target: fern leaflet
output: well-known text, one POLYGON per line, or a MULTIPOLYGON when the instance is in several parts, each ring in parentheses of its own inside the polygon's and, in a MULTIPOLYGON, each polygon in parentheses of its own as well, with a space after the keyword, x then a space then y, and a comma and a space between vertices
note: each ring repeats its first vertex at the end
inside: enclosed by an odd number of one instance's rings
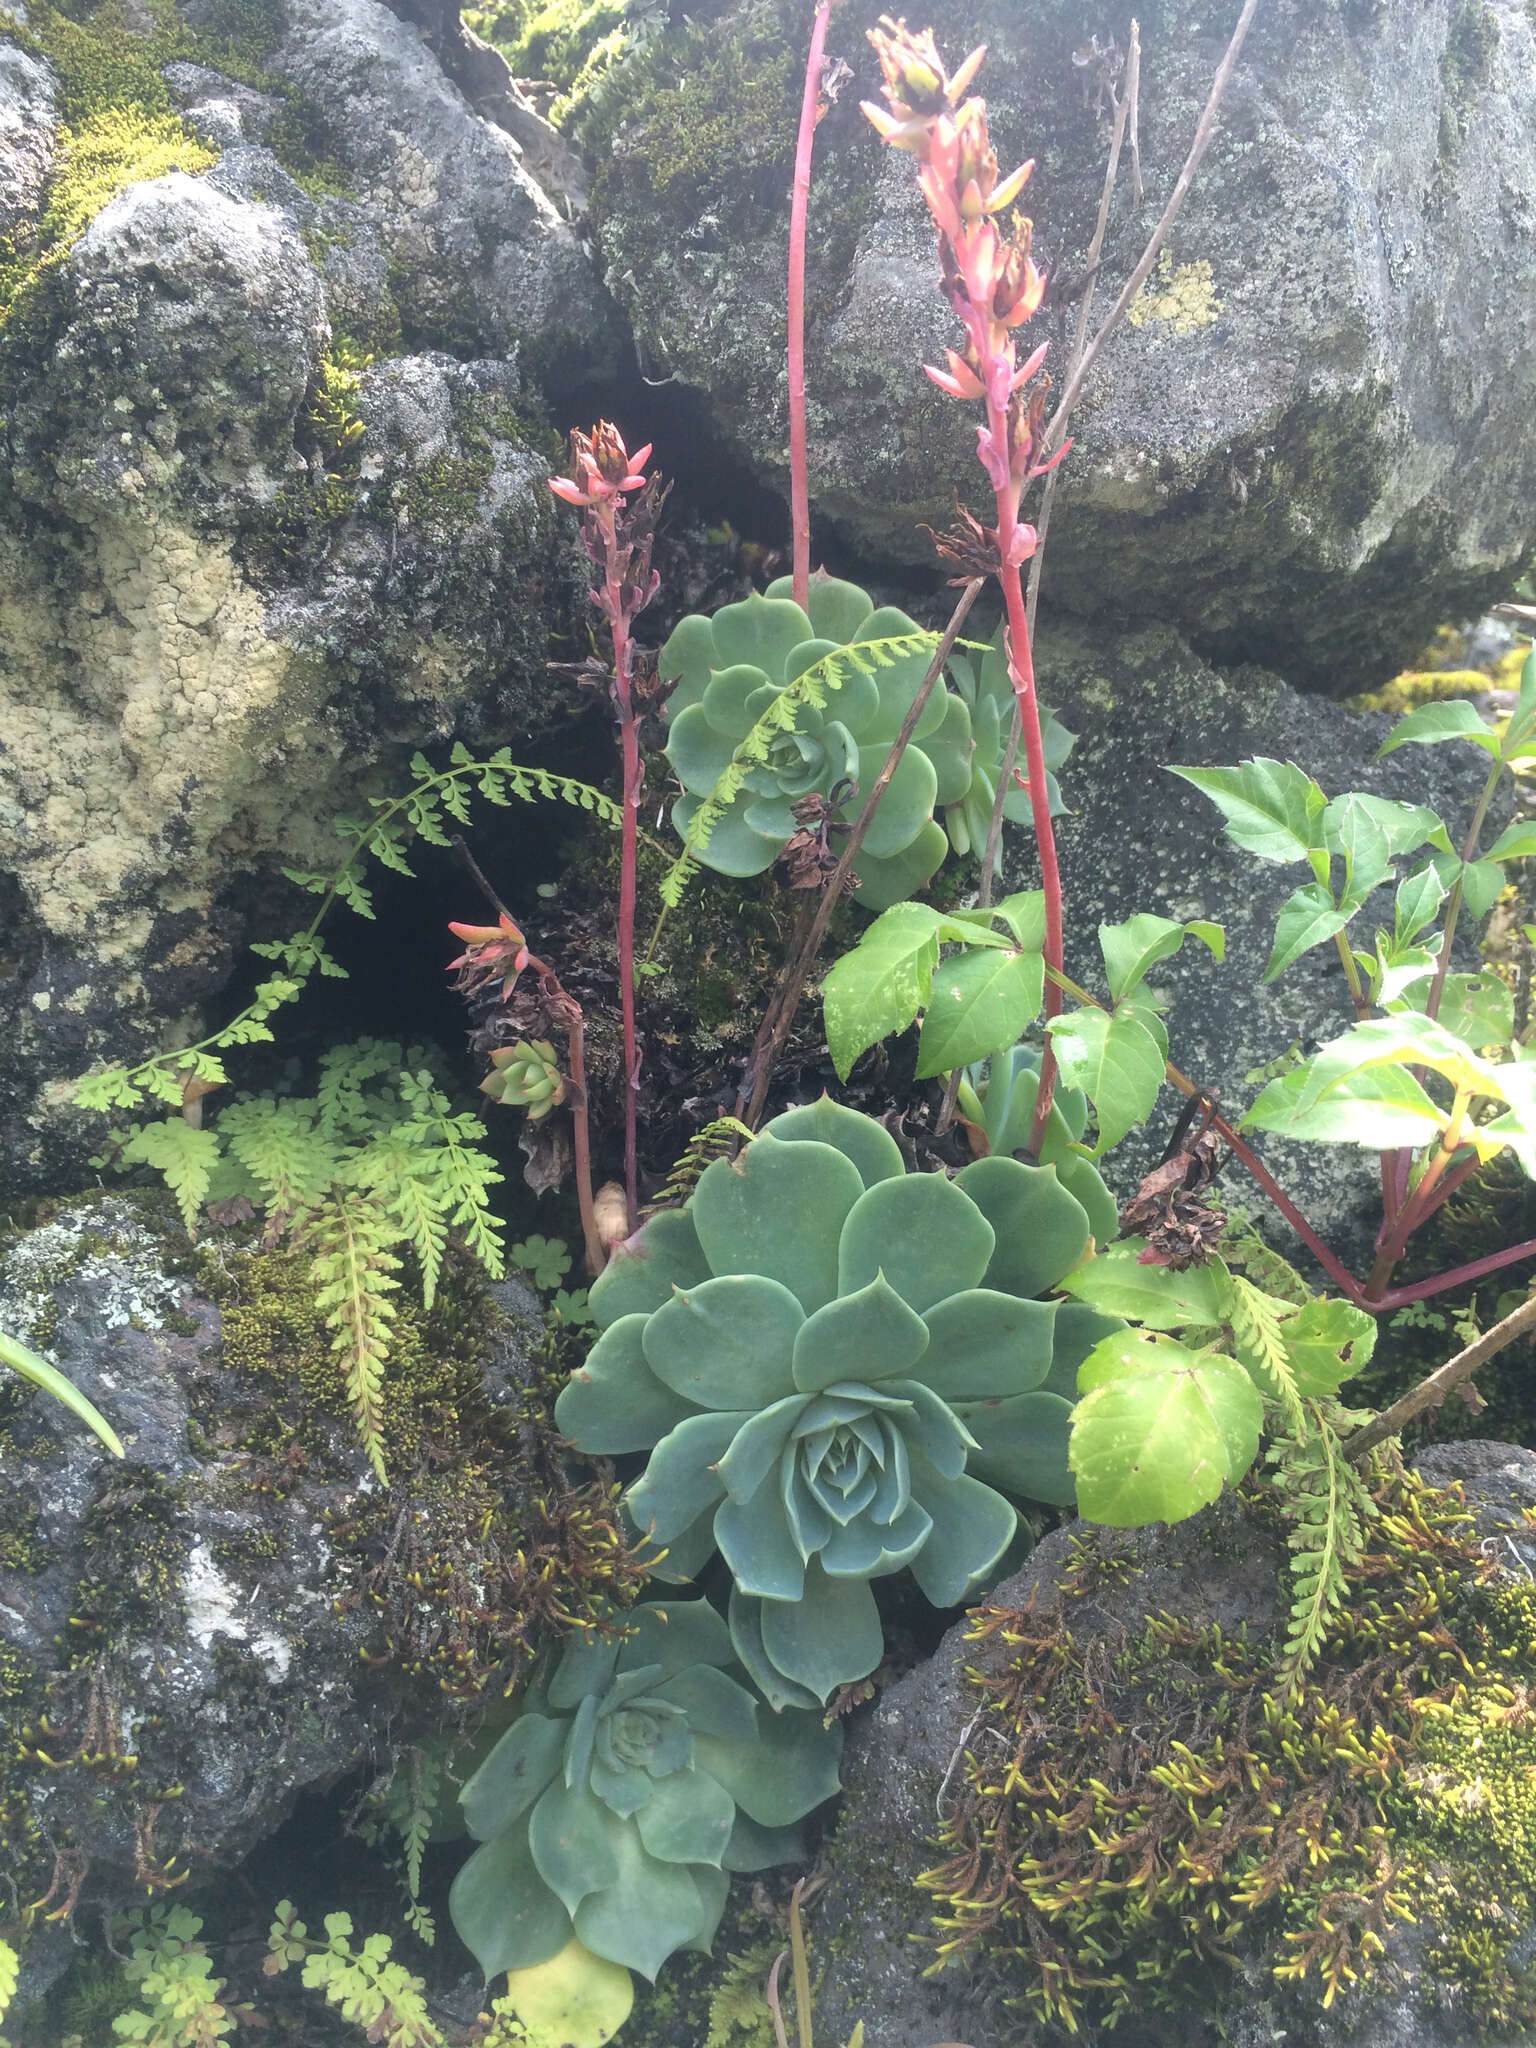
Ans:
POLYGON ((221 1144, 214 1132, 193 1126, 180 1115, 139 1127, 130 1134, 119 1155, 123 1164, 144 1163, 161 1172, 175 1197, 188 1235, 195 1235, 198 1214, 206 1199, 221 1155, 221 1144))
POLYGON ((383 1444, 383 1372, 396 1310, 389 1296, 398 1289, 399 1259, 387 1248, 397 1235, 391 1219, 362 1191, 340 1189, 314 1212, 305 1225, 305 1238, 312 1252, 311 1276, 315 1289, 315 1304, 332 1333, 332 1347, 342 1367, 360 1441, 381 1484, 388 1484, 383 1444))
POLYGON ((690 1137, 682 1155, 671 1169, 666 1182, 653 1203, 648 1205, 647 1214, 659 1209, 682 1206, 686 1202, 706 1167, 734 1144, 749 1144, 756 1135, 744 1122, 727 1115, 713 1120, 690 1137))
POLYGON ((750 771, 767 761, 773 739, 794 730, 802 708, 825 709, 829 692, 840 688, 851 673, 870 675, 913 653, 932 650, 939 644, 939 634, 917 633, 851 642, 828 653, 779 691, 743 739, 710 790, 688 828, 683 851, 659 884, 663 904, 676 909, 714 830, 742 788, 750 771))
MULTIPOLYGON (((147 1098, 178 1106, 188 1061, 210 1059, 217 1049, 272 1040, 266 1021, 277 1008, 298 998, 312 972, 343 979, 346 973, 324 948, 318 933, 338 900, 366 919, 374 916, 372 897, 363 876, 369 855, 397 873, 412 874, 405 850, 412 833, 436 845, 449 843, 441 822, 443 812, 462 823, 470 787, 496 805, 553 798, 584 810, 616 829, 622 821, 622 808, 604 793, 570 776, 514 762, 506 748, 480 761, 461 743, 454 743, 449 769, 437 772, 419 751, 412 759, 413 786, 397 799, 371 799, 377 815, 367 822, 342 816, 333 820, 339 837, 351 843, 345 860, 333 871, 282 870, 290 881, 322 899, 307 928, 285 940, 264 942, 252 949, 279 964, 281 971, 259 985, 250 1003, 235 1018, 188 1050, 159 1054, 132 1067, 110 1068, 81 1078, 75 1085, 75 1099, 82 1107, 102 1111, 140 1107, 147 1098)), ((204 1077, 222 1081, 223 1069, 217 1071, 204 1077)))
POLYGON ((1291 1551, 1292 1602, 1281 1670, 1287 1694, 1295 1690, 1320 1653, 1330 1622, 1346 1595, 1346 1568, 1358 1562, 1365 1550, 1365 1526, 1376 1510, 1365 1480, 1344 1456, 1342 1441, 1322 1403, 1307 1399, 1303 1431, 1278 1437, 1267 1452, 1275 1487, 1293 1522, 1287 1541, 1291 1551))
POLYGON ((1265 1393, 1283 1411, 1288 1429, 1299 1437, 1307 1427, 1301 1392, 1289 1357, 1280 1310, 1284 1305, 1239 1274, 1228 1274, 1228 1307, 1238 1356, 1265 1393))

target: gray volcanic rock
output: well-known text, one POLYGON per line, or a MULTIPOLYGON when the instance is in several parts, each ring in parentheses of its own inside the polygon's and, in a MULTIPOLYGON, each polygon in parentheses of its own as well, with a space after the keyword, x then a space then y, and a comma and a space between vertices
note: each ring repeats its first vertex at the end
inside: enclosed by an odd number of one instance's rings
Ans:
MULTIPOLYGON (((1310 872, 1263 862, 1230 844, 1216 806, 1167 767, 1234 765, 1258 755, 1297 762, 1331 797, 1357 789, 1433 807, 1459 842, 1485 779, 1484 755, 1469 747, 1407 747, 1378 762, 1376 752, 1395 721, 1381 714, 1363 715, 1299 694, 1262 669, 1247 666, 1225 675, 1204 663, 1169 628, 1123 635, 1065 629, 1041 633, 1037 661, 1041 692, 1078 740, 1059 780, 1069 811, 1056 825, 1069 932, 1068 970, 1105 996, 1094 934, 1099 922, 1119 922, 1140 911, 1223 923, 1228 949, 1220 967, 1197 941, 1153 970, 1148 985, 1166 1001, 1171 1061, 1196 1082, 1219 1089, 1231 1116, 1248 1106, 1262 1084, 1244 1078, 1298 1046, 1306 1053, 1348 1029, 1354 1014, 1336 951, 1331 945, 1305 954, 1270 986, 1262 982, 1281 905, 1310 872)), ((1326 1240, 1363 1277, 1380 1208, 1377 1158, 1350 1146, 1294 1145, 1259 1134, 1254 1146, 1326 1240)), ((1157 1160, 1184 1098, 1166 1086, 1152 1120, 1109 1155, 1103 1170, 1122 1201, 1157 1160)), ((1033 835, 1009 829, 1003 863, 1010 887, 1039 886, 1033 835)), ((1228 1165, 1220 1187, 1287 1238, 1288 1228, 1240 1167, 1228 1165)), ((1376 924, 1392 921, 1386 888, 1351 927, 1367 946, 1376 924)), ((1458 942, 1458 966, 1476 971, 1476 948, 1464 932, 1458 942)))
POLYGON ((361 203, 380 222, 399 281, 397 291, 405 329, 440 333, 451 322, 466 349, 501 355, 519 349, 561 388, 613 365, 617 332, 587 252, 559 202, 523 168, 521 146, 507 131, 477 116, 425 46, 420 33, 375 0, 294 0, 287 35, 272 60, 273 70, 299 87, 324 120, 327 148, 357 185, 361 203))
POLYGON ((0 231, 7 229, 37 206, 50 168, 56 129, 56 82, 50 66, 14 45, 0 45, 0 231))
MULTIPOLYGON (((1392 672, 1441 618, 1470 615, 1505 584, 1536 538, 1536 347, 1526 315, 1536 281, 1536 145, 1527 116, 1536 77, 1536 22, 1522 0, 1279 0, 1260 9, 1168 258, 1091 380, 1051 526, 1050 599, 1094 620, 1172 622, 1208 657, 1262 660, 1305 687, 1342 694, 1392 672)), ((640 47, 607 97, 595 204, 609 280, 658 369, 707 394, 713 417, 761 479, 785 487, 787 431, 781 305, 792 144, 795 33, 768 0, 723 0, 640 47), (783 96, 777 153, 751 133, 750 94, 685 156, 673 83, 724 49, 752 71, 758 95, 783 96)), ((959 334, 937 290, 935 240, 908 156, 883 150, 857 110, 880 77, 855 23, 834 18, 830 47, 856 74, 819 128, 810 226, 810 482, 817 513, 867 558, 931 560, 917 521, 945 523, 954 487, 977 508, 987 503, 969 416, 921 374, 959 334)), ((1026 198, 1047 263, 1073 266, 1091 238, 1109 122, 1072 55, 1090 26, 1077 0, 966 0, 934 23, 951 62, 982 40, 991 52, 980 78, 999 158, 1037 160, 1026 198)), ((1098 308, 1112 304, 1172 188, 1236 11, 1167 0, 1133 8, 1115 0, 1090 25, 1124 45, 1131 12, 1141 17, 1144 205, 1133 213, 1124 174, 1103 256, 1098 308)), ((1064 353, 1071 309, 1030 328, 1064 353)))
MULTIPOLYGON (((8 1882, 79 1884, 84 1911, 112 1915, 144 1900, 144 1880, 174 1858, 194 1881, 232 1868, 287 1817, 301 1791, 323 1790, 364 1763, 385 1769, 392 1754, 444 1726, 441 1688, 409 1679, 380 1649, 380 1609, 357 1593, 383 1552, 355 1535, 386 1503, 341 1413, 325 1418, 306 1402, 304 1454, 284 1462, 271 1426, 295 1400, 284 1371, 303 1368, 276 1322, 271 1360, 226 1356, 222 1310, 168 1264, 168 1248, 142 1198, 111 1196, 70 1205, 0 1254, 0 1327, 41 1347, 111 1420, 126 1446, 122 1464, 48 1395, 0 1375, 6 1481, 0 1508, 0 1652, 5 1656, 7 1726, 54 1763, 8 1761, 8 1882)), ((507 1509, 539 1525, 519 1430, 494 1418, 520 1410, 538 1301, 515 1281, 492 1290, 507 1321, 484 1370, 481 1428, 501 1429, 507 1509)), ((397 1487, 388 1515, 413 1515, 423 1544, 459 1541, 430 1488, 397 1487)), ((69 1942, 28 1949, 32 1994, 68 1960, 69 1942)), ((405 1590, 430 1624, 431 1601, 405 1590)))
MULTIPOLYGON (((183 56, 165 66, 165 83, 191 124, 183 167, 121 188, 70 241, 42 242, 0 326, 0 1025, 0 1188, 79 1186, 101 1127, 68 1107, 68 1082, 95 1060, 137 1057, 188 1031, 225 982, 246 935, 267 935, 286 916, 269 883, 281 864, 329 869, 342 851, 330 820, 404 784, 413 751, 457 738, 524 754, 555 713, 544 667, 551 637, 570 640, 587 628, 586 571, 574 520, 554 507, 543 481, 559 450, 547 405, 614 359, 614 314, 578 235, 504 129, 474 111, 414 28, 371 0, 294 9, 264 90, 183 56)), ((0 38, 1 209, 19 208, 18 251, 35 246, 55 89, 48 65, 0 38)))

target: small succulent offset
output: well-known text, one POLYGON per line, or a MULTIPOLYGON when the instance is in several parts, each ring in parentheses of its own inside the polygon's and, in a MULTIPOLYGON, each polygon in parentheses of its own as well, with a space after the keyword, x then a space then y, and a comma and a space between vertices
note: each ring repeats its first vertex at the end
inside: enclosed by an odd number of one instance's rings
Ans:
POLYGON ((1095 1231, 1113 1223, 1114 1205, 1086 1161, 1073 1162, 1094 1214, 1047 1168, 1000 1156, 975 1160, 954 1182, 939 1173, 907 1173, 894 1139, 876 1121, 825 1099, 775 1118, 737 1160, 712 1163, 685 1209, 658 1213, 614 1256, 590 1295, 602 1336, 556 1402, 557 1427, 587 1452, 651 1454, 626 1504, 657 1552, 656 1575, 686 1581, 719 1548, 734 1578, 729 1622, 736 1655, 774 1706, 808 1705, 869 1674, 882 1658, 882 1627, 869 1581, 907 1567, 936 1606, 957 1605, 1001 1559, 1019 1528, 1012 1496, 1065 1503, 1073 1497, 1066 1449, 1078 1362, 1117 1323, 1081 1306, 1039 1299, 1084 1259, 1095 1231))
MULTIPOLYGON (((693 613, 681 621, 660 653, 660 677, 676 683, 669 704, 670 732, 666 753, 685 790, 673 811, 674 824, 683 835, 755 723, 785 687, 840 648, 921 634, 915 622, 893 606, 877 609, 863 589, 835 578, 819 577, 810 586, 807 612, 791 599, 789 578, 709 616, 693 613)), ((767 870, 797 828, 793 805, 813 792, 827 797, 840 782, 868 791, 928 670, 932 655, 926 645, 845 675, 822 711, 804 704, 791 730, 779 733, 696 857, 719 872, 744 878, 767 870)), ((959 696, 937 687, 918 720, 912 740, 873 819, 858 860, 861 905, 881 910, 925 884, 943 862, 947 844, 934 809, 961 801, 971 783, 971 715, 959 696)))
MULTIPOLYGON (((969 784, 959 800, 944 807, 944 826, 956 855, 981 854, 988 836, 995 795, 1002 774, 1015 708, 1015 696, 1000 628, 991 645, 979 659, 956 653, 948 665, 952 684, 969 711, 973 752, 969 784)), ((1065 810, 1056 778, 1076 740, 1048 708, 1041 706, 1041 727, 1050 811, 1055 817, 1065 810)), ((1027 826, 1033 824, 1030 795, 1019 765, 1003 805, 1004 821, 1027 826)))
POLYGON ((482 1093, 506 1105, 523 1108, 531 1120, 537 1120, 565 1099, 566 1090, 553 1045, 547 1040, 519 1041, 510 1046, 498 1047, 491 1052, 492 1072, 480 1083, 482 1093))
POLYGON ((842 1735, 811 1713, 770 1714, 741 1678, 725 1622, 704 1600, 648 1604, 614 1620, 613 1634, 570 1640, 536 1675, 518 1716, 460 1792, 469 1831, 482 1842, 453 1881, 450 1904, 455 1927, 489 1977, 544 1964, 575 1936, 588 1951, 651 1977, 678 1948, 708 1951, 725 1902, 729 1872, 750 1872, 804 1856, 798 1821, 838 1790, 842 1735))

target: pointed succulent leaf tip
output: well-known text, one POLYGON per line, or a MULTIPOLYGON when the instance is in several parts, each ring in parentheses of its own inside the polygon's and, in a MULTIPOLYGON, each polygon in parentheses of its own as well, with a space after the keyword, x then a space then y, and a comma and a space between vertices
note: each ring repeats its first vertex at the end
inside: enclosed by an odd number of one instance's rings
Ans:
POLYGON ((608 1632, 568 1647, 558 1660, 553 1684, 529 1688, 540 1709, 520 1714, 465 1789, 465 1802, 489 1836, 458 1874, 450 1901, 455 1924, 486 1972, 538 1969, 576 1937, 594 1957, 651 1976, 676 1948, 709 1946, 725 1899, 722 1866, 758 1868, 799 1846, 793 1825, 837 1789, 841 1734, 798 1705, 770 1715, 723 1665, 735 1663, 732 1639, 721 1617, 701 1601, 659 1603, 605 1619, 608 1632))

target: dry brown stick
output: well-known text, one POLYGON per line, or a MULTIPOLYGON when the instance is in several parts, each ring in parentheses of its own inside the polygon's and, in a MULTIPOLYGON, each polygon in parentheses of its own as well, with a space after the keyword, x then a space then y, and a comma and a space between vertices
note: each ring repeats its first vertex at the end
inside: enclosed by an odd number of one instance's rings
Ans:
POLYGON ((1216 117, 1259 0, 1246 0, 1216 74, 1190 148, 1162 214, 1138 262, 1067 384, 1051 421, 1046 440, 1048 450, 1062 438, 1067 420, 1106 342, 1126 312, 1153 267, 1179 213, 1213 135, 1216 117))
POLYGON ((1128 137, 1132 166, 1132 206, 1139 209, 1144 195, 1141 167, 1139 132, 1139 78, 1140 58, 1139 25, 1133 18, 1130 31, 1130 46, 1127 64, 1127 74, 1124 95, 1129 104, 1128 137))
POLYGON ((803 941, 787 965, 770 1011, 774 1023, 763 1044, 755 1045, 746 1078, 753 1091, 744 1110, 744 1093, 738 1093, 736 1114, 755 1129, 765 1104, 774 1065, 785 1041, 811 967, 880 800, 895 773, 934 686, 951 654, 960 630, 986 579, 977 577, 966 584, 933 655, 931 663, 850 832, 839 862, 822 890, 816 912, 803 941))
POLYGON ((1400 1434, 1404 1427, 1426 1408, 1439 1405, 1449 1393, 1488 1360, 1536 1325, 1536 1293, 1497 1324, 1345 1441, 1344 1455, 1356 1463, 1377 1443, 1400 1434))

